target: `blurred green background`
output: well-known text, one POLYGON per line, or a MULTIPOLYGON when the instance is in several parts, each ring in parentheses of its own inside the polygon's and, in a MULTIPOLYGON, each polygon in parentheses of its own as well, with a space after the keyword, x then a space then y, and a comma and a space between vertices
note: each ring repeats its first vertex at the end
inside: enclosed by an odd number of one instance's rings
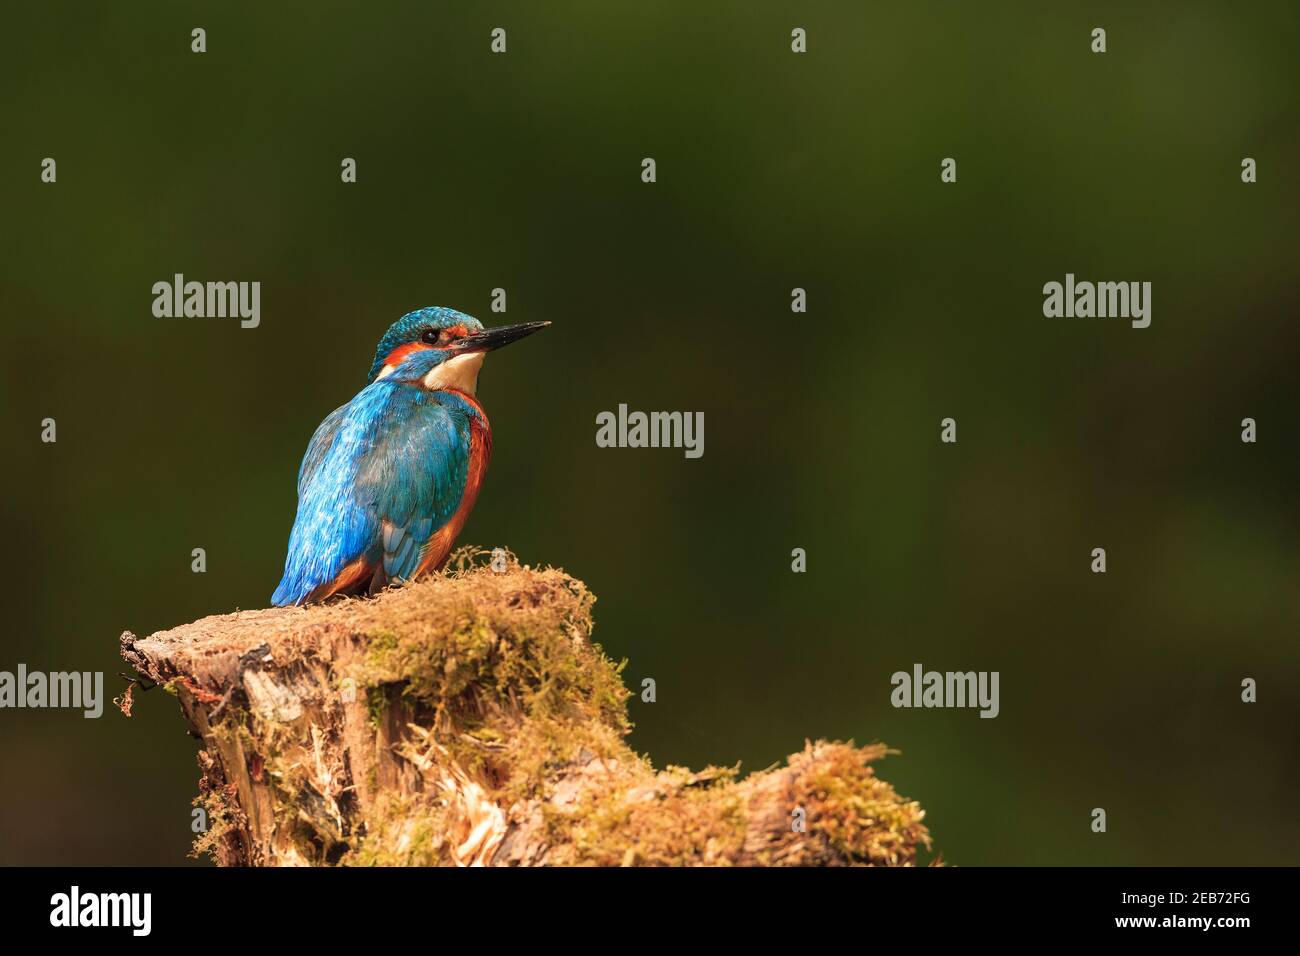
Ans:
MULTIPOLYGON (((107 697, 121 692, 116 638, 266 603, 282 569, 300 457, 317 422, 362 386, 376 341, 391 321, 417 306, 447 304, 493 323, 553 319, 553 329, 489 359, 478 392, 494 423, 495 460, 462 542, 510 546, 525 562, 564 566, 598 594, 596 636, 634 686, 655 677, 658 703, 632 702, 633 745, 661 764, 769 766, 815 737, 884 741, 902 751, 878 771, 923 806, 943 859, 956 864, 1295 864, 1300 773, 1300 437, 1297 233, 1300 198, 1299 10, 1294 3, 736 3, 297 4, 30 4, 4 12, 3 262, 3 570, 7 596, 0 669, 105 670, 107 697), (1000 670, 1001 716, 891 708, 889 676, 917 662, 935 670, 1000 670), (705 412, 705 454, 596 448, 594 416, 618 406, 705 412), (1153 282, 1153 324, 1043 318, 1041 286, 1065 277, 1153 282), (262 326, 244 331, 234 319, 154 319, 151 286, 180 272, 190 279, 262 282, 262 326), (507 28, 508 54, 489 53, 489 30, 507 28), (958 419, 958 445, 938 442, 944 416, 958 419), (1089 573, 1091 548, 1107 548, 1109 573, 1089 573), (793 287, 808 289, 808 316, 790 314, 793 287), (1108 809, 1109 833, 1089 831, 1091 808, 1108 809), (940 184, 939 161, 957 158, 958 183, 940 184), (1238 700, 1244 676, 1259 680, 1258 704, 1238 700), (1108 29, 1108 53, 1089 52, 1092 27, 1108 29), (489 313, 492 288, 508 290, 508 314, 489 313), (1238 440, 1244 416, 1258 419, 1258 444, 1238 440), (1243 156, 1258 160, 1259 183, 1239 181, 1243 156), (791 548, 808 549, 808 573, 790 572, 791 548), (789 51, 793 27, 808 30, 808 54, 789 51), (44 417, 57 418, 58 444, 39 442, 44 417), (340 183, 342 158, 357 159, 358 183, 340 183), (45 156, 57 159, 58 184, 39 182, 45 156), (190 573, 193 547, 207 549, 207 574, 190 573), (195 26, 207 29, 207 54, 189 52, 195 26), (639 180, 645 156, 657 159, 658 183, 639 180)), ((184 863, 197 750, 171 697, 137 694, 136 717, 0 711, 0 863, 184 863)))

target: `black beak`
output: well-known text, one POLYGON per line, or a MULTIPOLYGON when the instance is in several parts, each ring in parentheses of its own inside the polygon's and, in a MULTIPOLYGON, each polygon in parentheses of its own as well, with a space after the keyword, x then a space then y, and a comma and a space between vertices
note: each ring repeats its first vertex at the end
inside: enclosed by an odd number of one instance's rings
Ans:
POLYGON ((549 321, 541 321, 485 329, 478 333, 461 338, 451 347, 454 352, 485 352, 494 350, 523 338, 551 324, 549 321))

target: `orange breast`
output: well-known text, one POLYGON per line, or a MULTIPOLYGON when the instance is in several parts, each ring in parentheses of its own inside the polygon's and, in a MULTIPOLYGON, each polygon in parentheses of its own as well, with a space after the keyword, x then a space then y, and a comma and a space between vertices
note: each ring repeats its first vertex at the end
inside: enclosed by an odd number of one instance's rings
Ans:
POLYGON ((465 489, 459 507, 448 522, 434 533, 426 546, 425 555, 414 575, 419 576, 443 566, 476 501, 491 455, 491 436, 486 417, 475 399, 466 393, 452 390, 478 411, 479 415, 472 418, 470 432, 470 450, 465 489))

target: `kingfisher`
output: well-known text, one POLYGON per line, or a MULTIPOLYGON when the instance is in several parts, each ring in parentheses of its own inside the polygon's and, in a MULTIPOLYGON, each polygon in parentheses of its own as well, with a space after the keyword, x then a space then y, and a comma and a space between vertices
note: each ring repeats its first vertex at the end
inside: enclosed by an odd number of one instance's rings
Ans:
POLYGON ((316 429, 301 463, 297 478, 298 504, 282 578, 271 600, 275 606, 303 605, 339 595, 372 594, 390 584, 414 579, 443 565, 475 502, 491 455, 491 434, 488 420, 476 396, 477 381, 486 353, 536 332, 550 322, 532 322, 487 329, 473 317, 446 307, 431 307, 408 313, 391 325, 378 344, 366 385, 353 399, 328 415, 316 429))

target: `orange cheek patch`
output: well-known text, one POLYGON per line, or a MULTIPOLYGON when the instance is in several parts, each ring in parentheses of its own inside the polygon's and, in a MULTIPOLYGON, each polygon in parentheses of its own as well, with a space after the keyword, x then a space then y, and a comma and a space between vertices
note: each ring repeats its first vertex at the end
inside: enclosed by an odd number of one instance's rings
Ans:
POLYGON ((386 358, 384 364, 396 367, 409 355, 415 351, 432 349, 433 346, 423 343, 408 343, 400 346, 391 351, 386 358))

